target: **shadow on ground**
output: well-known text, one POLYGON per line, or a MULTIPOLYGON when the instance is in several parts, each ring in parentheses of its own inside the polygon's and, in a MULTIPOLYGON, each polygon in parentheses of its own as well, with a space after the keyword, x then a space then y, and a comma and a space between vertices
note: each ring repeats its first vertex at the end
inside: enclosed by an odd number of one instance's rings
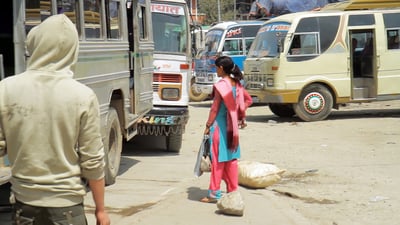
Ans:
MULTIPOLYGON (((354 119, 377 118, 390 118, 388 117, 396 118, 400 118, 400 109, 361 109, 363 110, 340 111, 334 111, 324 120, 339 120, 354 119)), ((292 123, 294 122, 299 123, 306 122, 295 116, 293 117, 279 117, 275 115, 251 115, 251 114, 246 117, 248 122, 253 122, 276 123, 292 123)))
POLYGON ((201 189, 198 187, 189 187, 188 189, 187 187, 188 199, 194 201, 198 201, 202 198, 206 196, 208 191, 209 190, 201 189))

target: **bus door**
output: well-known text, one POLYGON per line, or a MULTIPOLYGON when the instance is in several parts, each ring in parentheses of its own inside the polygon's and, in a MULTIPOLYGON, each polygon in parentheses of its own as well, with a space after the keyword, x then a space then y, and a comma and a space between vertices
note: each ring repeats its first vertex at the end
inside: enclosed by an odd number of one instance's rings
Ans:
POLYGON ((350 30, 349 34, 350 40, 350 59, 352 94, 352 99, 375 99, 377 94, 377 62, 376 39, 374 29, 364 29, 360 30, 350 30))
POLYGON ((0 30, 0 59, 1 57, 0 64, 0 71, 1 75, 0 80, 8 76, 16 73, 14 69, 14 42, 13 23, 14 25, 13 18, 13 12, 18 10, 13 8, 13 1, 5 1, 3 6, 0 10, 0 16, 2 23, 0 30))

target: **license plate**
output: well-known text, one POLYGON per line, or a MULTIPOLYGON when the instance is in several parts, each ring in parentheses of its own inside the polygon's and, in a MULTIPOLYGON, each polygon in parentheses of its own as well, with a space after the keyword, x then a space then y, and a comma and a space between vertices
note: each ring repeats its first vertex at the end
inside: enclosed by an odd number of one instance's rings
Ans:
POLYGON ((205 72, 198 72, 200 73, 196 74, 196 76, 204 78, 207 77, 207 73, 205 72))
POLYGON ((258 97, 252 96, 252 99, 253 103, 259 103, 260 101, 258 97))

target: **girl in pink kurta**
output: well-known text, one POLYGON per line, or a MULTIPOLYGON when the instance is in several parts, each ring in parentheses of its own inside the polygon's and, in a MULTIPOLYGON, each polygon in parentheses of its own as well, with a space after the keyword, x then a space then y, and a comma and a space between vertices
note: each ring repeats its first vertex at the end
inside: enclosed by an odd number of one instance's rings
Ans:
POLYGON ((226 184, 228 193, 238 190, 238 170, 237 159, 240 158, 239 136, 238 131, 239 125, 243 127, 245 116, 245 110, 250 106, 252 102, 251 98, 240 82, 243 76, 239 68, 235 65, 230 57, 226 56, 221 56, 215 62, 218 76, 222 78, 219 82, 214 85, 213 92, 214 97, 204 133, 210 135, 211 153, 211 166, 210 183, 208 191, 208 195, 200 201, 209 203, 216 202, 221 196, 220 184, 223 179, 226 184))

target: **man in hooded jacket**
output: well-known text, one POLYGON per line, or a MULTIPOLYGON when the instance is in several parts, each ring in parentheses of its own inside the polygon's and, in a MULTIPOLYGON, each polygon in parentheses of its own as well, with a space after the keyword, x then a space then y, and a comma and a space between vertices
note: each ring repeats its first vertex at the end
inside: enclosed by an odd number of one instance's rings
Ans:
POLYGON ((75 80, 73 76, 72 68, 77 61, 79 41, 77 30, 72 22, 65 15, 59 14, 48 18, 29 32, 26 41, 27 50, 29 55, 26 72, 7 78, 0 82, 0 155, 7 153, 11 164, 12 176, 10 180, 13 206, 12 220, 14 224, 24 224, 45 225, 49 224, 76 225, 87 224, 83 204, 83 200, 86 193, 84 179, 88 181, 96 206, 95 213, 97 224, 108 225, 110 221, 104 207, 104 151, 100 131, 99 107, 97 97, 91 89, 75 80))

